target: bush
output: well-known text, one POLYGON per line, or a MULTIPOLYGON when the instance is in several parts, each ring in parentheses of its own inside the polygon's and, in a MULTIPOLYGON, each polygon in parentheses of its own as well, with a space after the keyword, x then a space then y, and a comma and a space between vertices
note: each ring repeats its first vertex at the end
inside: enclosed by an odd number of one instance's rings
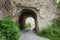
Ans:
POLYGON ((57 5, 60 10, 60 0, 57 5))
POLYGON ((8 16, 4 18, 2 19, 4 20, 0 21, 0 40, 19 40, 19 38, 21 34, 20 30, 18 25, 15 24, 11 17, 8 16))
POLYGON ((37 33, 38 36, 47 37, 45 38, 50 38, 52 40, 60 40, 60 15, 59 17, 54 19, 52 24, 47 27, 49 28, 44 28, 42 31, 37 33))
POLYGON ((29 21, 26 25, 26 28, 31 28, 32 27, 30 22, 29 21))

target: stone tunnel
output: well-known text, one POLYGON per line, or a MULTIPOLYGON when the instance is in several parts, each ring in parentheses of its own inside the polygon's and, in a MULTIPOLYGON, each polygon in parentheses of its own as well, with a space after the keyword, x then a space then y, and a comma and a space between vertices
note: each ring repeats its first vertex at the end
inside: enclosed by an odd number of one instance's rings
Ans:
POLYGON ((35 12, 29 9, 23 9, 21 12, 20 19, 19 17, 19 22, 21 30, 25 29, 26 27, 25 26, 25 22, 26 18, 30 17, 34 18, 35 22, 35 28, 33 29, 37 30, 36 27, 38 27, 37 24, 37 16, 35 12))

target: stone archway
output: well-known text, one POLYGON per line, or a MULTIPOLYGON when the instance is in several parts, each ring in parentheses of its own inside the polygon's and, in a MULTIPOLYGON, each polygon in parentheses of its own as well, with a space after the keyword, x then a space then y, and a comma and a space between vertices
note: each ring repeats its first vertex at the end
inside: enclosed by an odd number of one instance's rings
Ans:
POLYGON ((24 9, 20 12, 21 14, 19 18, 19 22, 21 30, 25 29, 26 27, 25 26, 25 22, 26 18, 30 17, 34 18, 35 22, 35 26, 34 30, 37 31, 38 30, 37 27, 38 29, 37 22, 37 17, 36 13, 32 10, 28 9, 24 9))

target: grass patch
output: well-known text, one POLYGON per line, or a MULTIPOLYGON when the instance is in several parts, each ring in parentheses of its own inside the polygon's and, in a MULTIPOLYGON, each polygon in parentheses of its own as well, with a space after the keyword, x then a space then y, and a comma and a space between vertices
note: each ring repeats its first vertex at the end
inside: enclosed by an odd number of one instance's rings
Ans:
POLYGON ((52 40, 60 40, 60 15, 58 18, 54 19, 52 24, 47 27, 49 28, 44 28, 42 31, 37 33, 38 36, 40 36, 51 39, 52 40))

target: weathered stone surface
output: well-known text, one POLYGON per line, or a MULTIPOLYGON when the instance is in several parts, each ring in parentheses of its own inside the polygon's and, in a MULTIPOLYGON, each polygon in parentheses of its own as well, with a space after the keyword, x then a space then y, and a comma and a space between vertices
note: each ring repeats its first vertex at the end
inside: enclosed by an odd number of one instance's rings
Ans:
MULTIPOLYGON (((10 1, 8 1, 6 0, 7 2, 11 2, 8 5, 5 6, 5 9, 7 7, 7 12, 10 11, 11 13, 10 14, 13 15, 15 21, 16 22, 18 23, 19 22, 19 19, 24 9, 28 9, 31 10, 36 13, 35 13, 37 17, 36 17, 36 19, 35 19, 37 22, 36 22, 37 26, 36 26, 36 29, 38 29, 39 31, 42 30, 43 28, 45 28, 46 25, 51 24, 51 20, 56 17, 56 14, 57 14, 57 3, 56 3, 56 0, 10 0, 10 1), (11 8, 13 9, 11 10, 11 8), (11 5, 9 6, 9 5, 11 5), (8 7, 7 6, 8 6, 8 7), (9 9, 9 10, 8 10, 9 9)), ((8 14, 6 14, 7 16, 8 14)), ((34 15, 33 16, 35 17, 34 15)), ((5 14, 4 15, 5 15, 5 14)), ((26 15, 27 16, 27 15, 26 15)))

